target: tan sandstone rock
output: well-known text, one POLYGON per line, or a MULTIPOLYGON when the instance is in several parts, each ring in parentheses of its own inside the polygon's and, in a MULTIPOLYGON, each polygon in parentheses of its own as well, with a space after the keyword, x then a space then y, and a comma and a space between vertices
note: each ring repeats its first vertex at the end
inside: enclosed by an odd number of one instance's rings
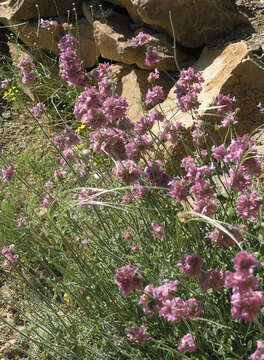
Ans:
MULTIPOLYGON (((145 63, 146 47, 136 47, 132 39, 135 35, 134 31, 128 26, 129 22, 129 18, 124 15, 114 14, 114 15, 104 20, 98 20, 93 22, 95 40, 99 51, 103 57, 115 61, 121 62, 127 64, 135 64, 142 69, 154 69, 175 71, 176 67, 173 56, 173 51, 171 43, 166 34, 160 34, 142 28, 140 31, 145 31, 151 35, 151 43, 147 45, 154 49, 161 56, 162 60, 151 67, 146 66, 145 63)), ((182 51, 177 50, 178 58, 180 64, 190 64, 193 59, 190 55, 185 55, 182 51)))
MULTIPOLYGON (((200 107, 200 116, 208 122, 209 129, 212 134, 214 131, 214 125, 218 118, 215 116, 215 112, 211 110, 206 110, 213 102, 217 94, 221 93, 225 95, 229 94, 237 99, 235 105, 239 110, 237 117, 238 123, 236 126, 237 132, 241 135, 247 132, 251 132, 263 123, 263 115, 259 113, 257 105, 261 100, 263 103, 264 85, 264 66, 258 64, 257 60, 254 59, 245 42, 240 42, 231 44, 220 50, 212 50, 204 49, 200 58, 193 66, 196 71, 202 71, 205 80, 202 91, 199 95, 200 107)), ((173 116, 173 121, 179 121, 186 127, 185 142, 191 147, 192 142, 191 137, 191 131, 193 128, 194 122, 190 114, 177 112, 174 90, 175 90, 175 85, 171 90, 166 100, 160 105, 167 117, 170 118, 173 116)), ((174 147, 173 152, 178 161, 187 154, 183 153, 182 145, 174 147)), ((214 133, 217 139, 217 133, 214 133)))
MULTIPOLYGON (((16 20, 10 20, 7 24, 11 30, 15 32, 17 37, 19 37, 28 47, 33 48, 39 48, 44 50, 48 50, 57 55, 59 54, 58 43, 61 37, 65 35, 63 28, 59 25, 54 31, 50 30, 44 29, 39 28, 37 20, 32 20, 27 22, 23 24, 16 20)), ((80 18, 77 23, 77 27, 79 32, 80 46, 79 45, 80 54, 80 58, 82 61, 84 67, 90 67, 94 66, 99 55, 95 42, 93 34, 93 28, 91 24, 86 20, 84 18, 80 18)), ((74 36, 75 34, 76 28, 73 28, 72 32, 74 36)))
MULTIPOLYGON (((113 67, 113 72, 118 80, 118 84, 117 91, 120 96, 126 99, 129 105, 128 110, 128 117, 135 123, 143 116, 142 103, 144 103, 146 95, 148 90, 151 86, 147 80, 150 72, 148 71, 139 69, 135 66, 126 65, 120 64, 114 64, 113 67)), ((166 74, 161 73, 160 78, 158 82, 159 85, 163 86, 165 96, 167 96, 173 84, 166 74)))
POLYGON ((164 0, 133 0, 132 2, 138 14, 145 23, 166 30, 168 34, 172 35, 172 31, 169 19, 169 11, 171 11, 175 32, 176 41, 184 46, 193 48, 203 46, 210 43, 212 40, 228 34, 233 31, 236 27, 243 25, 249 25, 248 19, 237 12, 233 6, 231 0, 164 0))
MULTIPOLYGON (((5 21, 13 19, 21 20, 37 19, 40 17, 49 17, 67 15, 67 11, 73 9, 73 0, 56 0, 56 2, 53 0, 14 0, 1 1, 0 2, 0 21, 5 21)), ((79 12, 81 0, 74 0, 75 7, 79 12)))

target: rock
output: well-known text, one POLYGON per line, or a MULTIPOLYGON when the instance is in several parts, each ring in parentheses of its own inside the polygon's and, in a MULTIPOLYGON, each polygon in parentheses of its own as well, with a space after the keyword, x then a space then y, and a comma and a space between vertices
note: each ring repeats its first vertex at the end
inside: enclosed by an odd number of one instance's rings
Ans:
MULTIPOLYGON (((16 20, 11 20, 7 23, 11 31, 16 31, 16 36, 20 38, 24 43, 26 45, 31 48, 38 48, 49 51, 57 55, 59 55, 58 43, 61 37, 65 35, 65 32, 60 24, 54 31, 39 28, 36 20, 29 21, 22 25, 16 20)), ((83 63, 83 67, 90 67, 94 66, 99 55, 95 42, 93 34, 93 28, 91 24, 83 18, 78 19, 77 27, 79 32, 80 46, 80 57, 83 63)), ((72 33, 75 35, 76 30, 77 29, 73 27, 72 33)))
MULTIPOLYGON (((24 20, 37 19, 43 17, 49 17, 60 16, 64 15, 67 16, 67 11, 73 9, 73 0, 56 0, 56 2, 53 0, 22 0, 18 1, 10 0, 5 1, 0 1, 0 21, 5 20, 5 21, 13 19, 20 20, 24 20)), ((74 0, 75 6, 77 12, 80 13, 80 7, 81 0, 74 0)))
MULTIPOLYGON (((98 48, 95 42, 93 31, 93 27, 86 19, 82 18, 78 20, 78 24, 77 27, 79 31, 80 49, 80 59, 81 59, 83 63, 83 67, 91 67, 95 65, 98 57, 99 57, 100 53, 98 48)), ((73 34, 75 34, 76 29, 73 29, 73 34)))
POLYGON ((18 38, 24 42, 24 44, 31 48, 38 48, 50 51, 57 55, 59 54, 59 50, 57 45, 59 40, 64 34, 64 32, 61 26, 58 26, 55 31, 47 31, 49 30, 39 28, 37 20, 33 20, 22 23, 17 20, 13 19, 8 21, 4 21, 4 24, 9 27, 9 29, 15 33, 18 38))
POLYGON ((107 0, 110 2, 115 5, 125 8, 127 11, 132 20, 136 23, 140 23, 142 22, 141 18, 138 14, 136 8, 133 4, 133 0, 107 0))
POLYGON ((241 26, 249 25, 248 19, 237 12, 236 11, 230 0, 177 0, 133 0, 134 7, 136 8, 137 13, 145 23, 166 31, 172 36, 172 31, 169 19, 169 11, 171 11, 172 19, 174 25, 176 41, 183 46, 194 48, 201 47, 208 44, 215 39, 228 34, 233 31, 236 27, 241 26))
MULTIPOLYGON (((126 99, 129 105, 128 110, 128 116, 134 123, 138 121, 143 115, 142 104, 144 102, 148 89, 150 86, 149 82, 147 81, 150 71, 147 71, 139 69, 135 66, 124 65, 120 64, 115 64, 117 65, 113 65, 113 71, 118 80, 117 93, 122 97, 126 99)), ((160 78, 158 82, 159 85, 163 86, 165 96, 167 96, 170 89, 173 85, 173 82, 169 79, 167 75, 161 73, 160 78)))
MULTIPOLYGON (((128 64, 135 64, 142 69, 152 69, 157 68, 160 70, 176 71, 176 68, 173 56, 173 51, 172 46, 166 34, 156 33, 143 28, 137 31, 148 32, 151 36, 151 43, 147 45, 152 47, 162 58, 160 62, 153 65, 151 68, 145 65, 146 46, 136 47, 132 39, 135 35, 134 31, 128 27, 129 19, 126 15, 115 14, 114 15, 104 20, 98 20, 93 22, 95 40, 99 51, 103 57, 111 60, 128 64)), ((192 57, 184 54, 181 50, 177 50, 178 59, 181 64, 184 64, 192 62, 192 57)))
MULTIPOLYGON (((235 96, 236 100, 235 107, 240 108, 237 117, 238 123, 236 126, 237 133, 241 135, 245 133, 249 133, 263 123, 263 116, 259 111, 257 107, 259 102, 263 102, 264 84, 264 64, 254 58, 252 54, 248 49, 246 42, 243 41, 231 44, 220 50, 209 50, 205 48, 200 58, 193 66, 196 71, 202 71, 205 81, 203 85, 203 89, 199 96, 199 100, 201 104, 199 111, 202 119, 207 119, 212 125, 209 130, 215 139, 219 141, 217 133, 214 132, 214 124, 218 118, 214 114, 213 110, 206 110, 213 102, 218 93, 235 96)), ((164 102, 160 104, 167 118, 171 118, 173 115, 173 120, 181 122, 186 127, 185 141, 190 148, 192 145, 191 132, 193 128, 194 122, 190 114, 178 112, 176 115, 177 110, 174 91, 176 87, 173 87, 164 102)), ((174 157, 178 163, 185 155, 182 144, 173 148, 174 157)))

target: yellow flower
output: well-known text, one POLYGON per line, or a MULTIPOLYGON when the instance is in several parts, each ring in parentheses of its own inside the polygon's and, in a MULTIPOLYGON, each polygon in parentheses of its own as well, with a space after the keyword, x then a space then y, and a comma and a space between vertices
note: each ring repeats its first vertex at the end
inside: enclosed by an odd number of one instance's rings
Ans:
POLYGON ((3 93, 2 99, 9 101, 16 101, 17 99, 15 95, 19 92, 17 88, 14 85, 13 87, 9 89, 3 93))
POLYGON ((75 150, 79 150, 83 149, 83 145, 78 145, 74 147, 75 150))
POLYGON ((85 129, 86 126, 83 124, 79 126, 75 131, 75 133, 79 134, 83 129, 85 129))

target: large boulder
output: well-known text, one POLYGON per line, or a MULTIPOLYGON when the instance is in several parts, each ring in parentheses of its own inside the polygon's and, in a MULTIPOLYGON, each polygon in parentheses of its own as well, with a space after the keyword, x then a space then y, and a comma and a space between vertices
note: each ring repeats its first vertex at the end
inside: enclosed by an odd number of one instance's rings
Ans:
MULTIPOLYGON (((142 69, 152 69, 157 68, 160 70, 176 71, 176 67, 174 59, 172 46, 166 34, 162 33, 157 33, 148 29, 140 29, 141 31, 149 33, 151 36, 151 41, 148 45, 158 53, 162 59, 160 62, 154 64, 151 68, 145 65, 145 59, 147 49, 145 46, 141 47, 136 47, 132 39, 135 35, 134 31, 129 26, 129 18, 125 15, 115 14, 106 19, 98 20, 93 22, 94 30, 94 35, 97 47, 102 56, 102 57, 127 64, 135 64, 142 69)), ((177 49, 177 55, 179 62, 183 65, 189 64, 194 60, 191 56, 184 54, 181 50, 177 49)))
MULTIPOLYGON (((36 19, 40 17, 49 17, 67 15, 67 11, 73 9, 73 1, 71 0, 33 0, 9 0, 3 1, 0 1, 0 21, 7 21, 13 19, 23 20, 36 19)), ((81 0, 74 0, 74 7, 76 11, 80 11, 80 6, 81 0)))
POLYGON ((173 34, 169 18, 169 10, 171 13, 175 34, 176 41, 183 46, 192 48, 201 47, 208 44, 215 39, 228 34, 239 26, 249 25, 247 18, 238 13, 232 4, 232 0, 161 0, 133 0, 132 2, 138 14, 145 23, 164 30, 172 36, 173 34))

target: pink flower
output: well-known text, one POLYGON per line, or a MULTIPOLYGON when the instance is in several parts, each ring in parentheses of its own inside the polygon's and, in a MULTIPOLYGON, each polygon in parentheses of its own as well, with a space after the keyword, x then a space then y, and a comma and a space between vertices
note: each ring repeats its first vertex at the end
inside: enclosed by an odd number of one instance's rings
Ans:
POLYGON ((252 192, 248 191, 248 192, 241 194, 238 198, 236 202, 236 212, 237 216, 242 216, 240 217, 244 220, 248 220, 252 222, 256 221, 257 217, 256 218, 256 214, 260 207, 263 203, 263 201, 259 195, 256 191, 252 191, 252 192))
POLYGON ((46 182, 43 187, 46 191, 53 190, 54 188, 54 187, 51 181, 50 180, 46 182))
POLYGON ((151 284, 150 284, 144 288, 144 294, 140 296, 140 298, 138 304, 142 306, 142 308, 143 312, 147 315, 154 314, 158 314, 162 306, 160 298, 156 299, 155 300, 154 293, 155 289, 153 285, 151 284))
POLYGON ((182 260, 177 262, 178 267, 179 265, 180 271, 181 273, 186 275, 188 277, 193 277, 198 279, 201 275, 201 269, 203 264, 202 260, 198 254, 194 253, 192 254, 185 254, 182 259, 182 260))
POLYGON ((195 336, 194 336, 189 333, 182 337, 178 344, 178 350, 181 354, 185 354, 185 352, 192 352, 196 351, 197 347, 197 345, 195 342, 195 336))
POLYGON ((138 267, 132 267, 128 265, 121 268, 119 268, 115 269, 115 282, 118 286, 120 290, 123 297, 127 298, 130 292, 134 292, 136 289, 141 290, 142 290, 142 286, 143 280, 138 274, 137 276, 138 267))
POLYGON ((152 338, 153 337, 149 334, 145 334, 147 329, 146 325, 144 324, 139 328, 138 328, 135 326, 130 327, 125 329, 125 333, 130 340, 139 342, 142 347, 144 346, 146 340, 148 340, 152 338))
POLYGON ((147 80, 150 82, 156 80, 158 80, 160 76, 160 74, 157 68, 156 70, 155 68, 154 72, 151 72, 148 77, 147 80))
POLYGON ((211 150, 213 154, 213 156, 218 162, 223 160, 225 156, 227 153, 227 152, 223 144, 217 147, 214 144, 211 149, 211 150))
POLYGON ((122 202, 124 203, 128 203, 127 204, 131 203, 132 199, 130 194, 127 190, 122 198, 122 202))
POLYGON ((211 198, 202 198, 200 199, 196 199, 193 204, 194 204, 194 210, 195 212, 203 214, 207 216, 211 216, 214 215, 218 207, 217 203, 211 198))
POLYGON ((36 104, 31 110, 33 114, 36 118, 39 117, 39 116, 44 109, 45 108, 45 104, 41 103, 36 104))
POLYGON ((159 54, 152 50, 148 50, 147 55, 146 53, 145 64, 150 67, 153 66, 153 65, 161 60, 161 56, 159 54))
POLYGON ((136 37, 132 38, 132 41, 134 41, 136 47, 143 46, 145 44, 149 43, 150 41, 150 35, 142 32, 139 32, 136 37))
POLYGON ((145 135, 138 135, 134 137, 125 145, 126 156, 127 154, 128 159, 135 160, 133 161, 138 161, 147 150, 151 150, 153 147, 153 141, 150 139, 145 135))
POLYGON ((53 20, 48 20, 40 19, 40 28, 49 30, 54 30, 58 26, 58 22, 53 20))
POLYGON ((180 122, 178 122, 172 123, 167 120, 164 120, 162 125, 164 129, 164 130, 159 132, 158 134, 160 141, 165 140, 169 141, 170 143, 174 145, 178 143, 179 140, 185 129, 184 128, 180 122))
POLYGON ((184 201, 188 200, 187 199, 187 195, 189 194, 188 187, 188 186, 185 179, 181 179, 181 180, 174 181, 172 185, 173 187, 173 191, 169 192, 170 196, 174 199, 175 203, 177 203, 183 200, 184 201))
POLYGON ((233 105, 234 102, 236 101, 234 97, 232 99, 229 94, 226 96, 222 94, 218 94, 216 97, 216 105, 220 107, 217 110, 218 113, 226 113, 232 111, 233 105))
POLYGON ((89 242, 87 236, 88 235, 84 232, 82 232, 83 240, 80 242, 84 245, 85 245, 89 242))
POLYGON ((124 232, 123 231, 122 236, 124 240, 124 241, 128 242, 128 241, 132 240, 132 238, 131 234, 127 233, 129 232, 124 232))
POLYGON ((22 84, 26 84, 30 86, 33 86, 35 81, 35 76, 33 72, 31 71, 35 66, 35 65, 29 57, 23 57, 25 58, 21 59, 17 66, 21 71, 22 73, 22 84))
POLYGON ((152 232, 154 239, 160 238, 162 235, 164 231, 163 225, 162 227, 157 221, 153 221, 151 225, 152 226, 153 234, 152 232))
POLYGON ((200 317, 199 316, 204 313, 203 312, 200 302, 193 298, 189 299, 185 302, 185 312, 184 316, 191 319, 196 317, 200 317))
POLYGON ((17 223, 17 227, 19 228, 23 228, 24 226, 24 224, 26 220, 25 218, 18 218, 17 223))
POLYGON ((131 190, 131 194, 132 194, 134 198, 138 199, 143 198, 147 195, 148 195, 149 191, 149 189, 140 185, 141 184, 135 183, 137 184, 134 184, 131 190))
POLYGON ((77 54, 77 51, 70 48, 66 48, 66 50, 61 52, 59 57, 59 61, 60 77, 66 81, 69 86, 75 86, 78 88, 84 85, 85 79, 84 73, 82 70, 80 60, 77 54))
POLYGON ((148 161, 148 165, 144 170, 145 177, 146 177, 148 181, 152 182, 155 186, 164 187, 168 187, 171 179, 171 177, 165 173, 165 171, 161 169, 161 165, 162 165, 161 161, 157 160, 158 161, 148 161))
POLYGON ((113 175, 117 178, 119 177, 126 185, 130 185, 136 182, 139 178, 141 171, 141 170, 140 166, 135 163, 134 161, 130 160, 125 160, 123 161, 116 161, 116 167, 112 169, 113 175))
POLYGON ((179 284, 179 281, 175 280, 170 282, 167 281, 162 285, 158 287, 153 289, 153 295, 154 299, 163 302, 169 299, 169 295, 178 291, 177 285, 179 284))
POLYGON ((70 34, 67 34, 61 38, 58 44, 58 48, 62 51, 64 51, 68 48, 73 48, 77 46, 78 45, 78 41, 74 36, 70 34))
POLYGON ((52 199, 52 197, 48 194, 47 194, 43 197, 42 202, 42 206, 45 208, 47 208, 50 203, 51 203, 52 199))
POLYGON ((200 282, 200 284, 204 291, 208 291, 211 287, 214 291, 217 291, 223 287, 224 283, 224 273, 221 269, 217 267, 216 269, 209 270, 205 272, 202 272, 202 273, 199 280, 200 282))
POLYGON ((233 292, 237 292, 244 293, 249 291, 253 289, 253 290, 257 289, 258 285, 258 283, 260 279, 250 274, 246 274, 238 272, 232 273, 234 272, 226 271, 225 274, 225 287, 230 288, 232 288, 233 292))
POLYGON ((183 300, 181 298, 177 297, 178 298, 174 298, 171 300, 168 299, 164 301, 162 307, 159 312, 160 316, 166 318, 169 322, 176 323, 180 322, 185 313, 185 304, 183 300))
POLYGON ((234 162, 232 163, 238 164, 243 154, 251 148, 252 148, 253 144, 249 139, 249 138, 248 134, 246 134, 241 137, 239 137, 235 140, 233 140, 226 150, 226 154, 224 157, 224 162, 229 163, 234 162))
POLYGON ((135 252, 138 252, 140 249, 138 245, 134 244, 130 244, 129 247, 130 248, 135 252))
POLYGON ((2 181, 5 182, 9 182, 11 179, 14 173, 14 165, 12 163, 8 166, 7 170, 2 169, 1 172, 2 170, 2 181))
POLYGON ((164 100, 165 96, 163 92, 163 87, 159 86, 155 86, 150 90, 149 88, 146 97, 145 103, 148 105, 149 104, 155 105, 159 103, 163 100, 164 100))
POLYGON ((201 72, 195 73, 193 68, 190 67, 186 70, 182 70, 180 73, 180 79, 177 81, 174 93, 175 93, 177 98, 176 103, 179 108, 182 112, 186 112, 198 108, 200 104, 198 100, 198 93, 200 93, 202 89, 201 83, 204 82, 201 72))
POLYGON ((238 122, 237 120, 236 122, 234 115, 236 113, 231 113, 227 115, 221 122, 220 127, 226 127, 231 124, 237 124, 238 122))
POLYGON ((10 268, 12 263, 16 264, 17 262, 18 255, 13 253, 12 249, 11 251, 12 246, 8 247, 4 246, 1 251, 1 255, 5 258, 4 262, 2 263, 2 267, 7 270, 8 269, 10 268))
POLYGON ((3 89, 13 80, 11 78, 7 78, 7 79, 1 81, 1 88, 3 89))
POLYGON ((253 255, 245 251, 241 251, 236 254, 236 255, 232 260, 232 261, 234 264, 234 268, 237 272, 245 274, 253 274, 254 270, 254 269, 259 263, 253 255))
POLYGON ((234 292, 231 298, 231 303, 233 306, 231 310, 231 313, 234 318, 241 318, 246 322, 252 322, 256 317, 258 313, 260 308, 264 301, 263 295, 261 291, 256 291, 250 290, 252 291, 244 292, 234 292))
MULTIPOLYGON (((255 352, 249 357, 249 360, 264 360, 264 342, 260 340, 258 340, 257 343, 257 348, 255 352)), ((263 111, 264 113, 264 108, 263 111)))
POLYGON ((244 166, 241 166, 237 169, 230 169, 229 174, 229 178, 226 183, 227 186, 232 188, 233 190, 237 192, 241 191, 252 184, 252 181, 250 176, 247 170, 244 166))

